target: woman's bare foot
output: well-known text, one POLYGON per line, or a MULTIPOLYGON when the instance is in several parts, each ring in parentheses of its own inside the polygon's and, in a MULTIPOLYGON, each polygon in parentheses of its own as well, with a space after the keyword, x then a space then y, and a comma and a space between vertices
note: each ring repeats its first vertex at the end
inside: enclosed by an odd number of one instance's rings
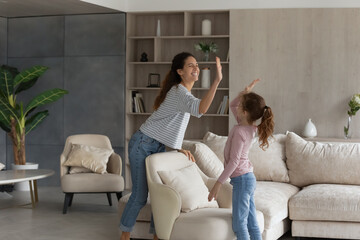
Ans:
POLYGON ((159 240, 156 234, 154 234, 154 236, 153 240, 159 240))
POLYGON ((130 232, 122 232, 120 239, 121 240, 130 240, 130 232))

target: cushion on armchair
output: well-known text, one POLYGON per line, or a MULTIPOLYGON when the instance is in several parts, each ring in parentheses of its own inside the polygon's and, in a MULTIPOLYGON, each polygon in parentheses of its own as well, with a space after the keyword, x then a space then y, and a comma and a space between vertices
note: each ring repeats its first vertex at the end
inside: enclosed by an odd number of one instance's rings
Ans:
POLYGON ((107 163, 111 154, 113 153, 113 149, 100 148, 92 146, 85 145, 79 144, 72 144, 70 152, 66 161, 63 165, 65 166, 78 167, 84 167, 94 172, 102 174, 106 173, 107 163))
POLYGON ((181 210, 184 212, 188 212, 200 208, 210 207, 215 208, 219 207, 216 201, 212 200, 210 203, 208 200, 208 196, 209 192, 202 178, 199 173, 197 168, 195 164, 190 165, 190 166, 175 170, 165 171, 157 171, 163 183, 173 188, 177 192, 178 192, 181 198, 181 210))

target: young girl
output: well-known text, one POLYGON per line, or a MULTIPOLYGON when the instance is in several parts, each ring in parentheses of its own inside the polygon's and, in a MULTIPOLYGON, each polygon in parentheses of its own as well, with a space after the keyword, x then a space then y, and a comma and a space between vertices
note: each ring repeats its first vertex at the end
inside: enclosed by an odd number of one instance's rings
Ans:
POLYGON ((253 173, 253 168, 251 163, 248 158, 248 154, 251 143, 257 129, 258 131, 260 146, 264 151, 264 146, 268 147, 268 137, 272 135, 274 126, 273 116, 271 108, 266 105, 264 99, 256 93, 250 92, 256 83, 261 80, 256 79, 240 93, 238 97, 233 100, 230 105, 232 111, 237 120, 238 124, 233 127, 229 134, 224 151, 225 163, 225 169, 212 189, 209 194, 208 199, 210 201, 214 198, 216 199, 219 191, 223 183, 230 177, 233 188, 232 203, 233 211, 232 209, 233 219, 232 226, 238 240, 262 240, 256 217, 256 211, 254 201, 254 193, 256 185, 256 179, 253 173), (261 118, 261 122, 257 127, 255 124, 256 120, 261 118))
MULTIPOLYGON (((130 197, 123 212, 120 224, 120 228, 122 231, 121 240, 130 240, 130 235, 140 210, 147 203, 148 189, 146 176, 145 161, 146 157, 152 154, 165 151, 165 146, 175 149, 185 154, 190 160, 195 161, 193 156, 189 151, 181 149, 182 144, 185 132, 191 115, 198 117, 207 112, 209 107, 212 102, 218 86, 222 79, 222 69, 219 58, 216 58, 216 64, 217 72, 213 83, 205 96, 201 99, 195 98, 190 92, 194 84, 198 79, 200 71, 196 60, 192 54, 183 52, 176 55, 172 61, 171 69, 164 80, 159 94, 155 100, 154 107, 155 111, 152 114, 140 128, 132 137, 129 142, 128 149, 132 182, 132 192, 130 197)), ((152 219, 150 232, 154 233, 154 225, 152 219)), ((156 234, 153 239, 157 239, 156 234)))

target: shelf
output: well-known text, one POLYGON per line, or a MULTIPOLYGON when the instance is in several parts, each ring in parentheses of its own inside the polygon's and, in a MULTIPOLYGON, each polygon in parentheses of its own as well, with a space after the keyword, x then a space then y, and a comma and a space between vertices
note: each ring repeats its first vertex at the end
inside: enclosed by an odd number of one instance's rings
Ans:
MULTIPOLYGON (((201 117, 227 117, 230 115, 226 114, 205 114, 201 117)), ((149 116, 153 113, 136 113, 130 112, 126 114, 131 115, 136 115, 145 116, 149 116)))
POLYGON ((129 39, 136 40, 153 39, 206 39, 223 38, 229 38, 229 35, 195 35, 191 36, 131 36, 127 38, 129 39))
MULTIPOLYGON (((170 65, 173 63, 171 62, 153 62, 155 61, 147 62, 137 62, 131 61, 133 62, 128 62, 128 64, 137 65, 154 65, 161 64, 168 65, 166 64, 170 65)), ((212 64, 216 64, 216 62, 214 61, 209 61, 207 62, 201 61, 197 63, 200 65, 212 64)), ((221 61, 221 64, 229 64, 229 62, 227 61, 221 61)))
MULTIPOLYGON (((126 61, 126 131, 126 138, 129 139, 133 133, 137 131, 147 118, 152 114, 154 101, 160 90, 160 87, 148 88, 148 79, 150 74, 160 74, 160 82, 164 79, 168 73, 171 67, 173 57, 180 52, 191 52, 197 60, 200 69, 207 67, 211 69, 211 79, 215 78, 216 68, 215 56, 219 56, 222 64, 223 77, 213 101, 209 108, 207 113, 201 118, 191 117, 188 128, 185 134, 185 138, 200 139, 205 135, 207 131, 211 131, 220 135, 227 135, 229 127, 229 114, 216 114, 218 107, 223 100, 224 96, 229 96, 230 89, 229 84, 229 78, 230 62, 226 61, 230 47, 230 30, 229 26, 230 14, 228 10, 215 11, 211 10, 209 11, 194 11, 127 13, 126 61), (203 61, 203 52, 194 50, 194 45, 201 41, 210 41, 215 42, 218 46, 218 52, 210 55, 210 61, 203 61), (142 96, 145 109, 151 112, 139 113, 132 112, 132 92, 138 91, 142 96), (202 35, 202 21, 208 18, 211 22, 211 35, 202 35), (147 55, 148 62, 140 62, 141 56, 145 52, 147 55), (156 36, 157 30, 158 20, 160 20, 160 36, 156 36)), ((194 96, 200 99, 204 97, 210 89, 201 87, 201 75, 199 81, 195 82, 191 91, 194 96)))
MULTIPOLYGON (((160 88, 158 87, 128 87, 128 90, 160 90, 160 88)), ((193 91, 207 91, 210 89, 208 88, 192 88, 193 91)), ((217 88, 217 91, 229 91, 229 88, 217 88)))

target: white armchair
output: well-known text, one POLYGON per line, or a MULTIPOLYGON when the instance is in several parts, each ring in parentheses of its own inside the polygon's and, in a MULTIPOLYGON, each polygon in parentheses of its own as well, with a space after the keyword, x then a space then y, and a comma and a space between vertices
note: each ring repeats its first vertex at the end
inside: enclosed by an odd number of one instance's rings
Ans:
POLYGON ((112 204, 111 197, 111 193, 116 193, 118 201, 121 198, 124 187, 124 179, 122 176, 122 163, 121 158, 118 154, 114 153, 111 154, 107 163, 106 169, 107 173, 106 174, 90 173, 85 173, 69 174, 70 167, 64 166, 64 164, 70 152, 72 144, 80 144, 97 147, 98 148, 112 149, 111 142, 107 136, 95 134, 81 134, 77 135, 73 135, 68 137, 65 144, 63 152, 60 157, 60 173, 62 190, 65 194, 63 210, 63 214, 66 214, 68 206, 71 206, 74 193, 106 193, 110 207, 112 204))
MULTIPOLYGON (((161 239, 184 240, 192 239, 193 240, 220 240, 230 240, 237 239, 232 229, 232 212, 231 208, 232 202, 232 187, 227 181, 222 187, 219 193, 217 201, 220 208, 203 208, 194 210, 186 213, 181 211, 181 198, 178 192, 169 186, 163 184, 157 171, 168 171, 180 169, 191 165, 192 163, 184 154, 176 152, 168 152, 150 155, 146 160, 146 164, 147 178, 151 200, 151 206, 154 219, 157 236, 161 239)), ((198 169, 201 177, 208 189, 212 188, 216 181, 216 179, 209 178, 198 169)), ((263 221, 263 215, 259 212, 258 220, 263 221)))

